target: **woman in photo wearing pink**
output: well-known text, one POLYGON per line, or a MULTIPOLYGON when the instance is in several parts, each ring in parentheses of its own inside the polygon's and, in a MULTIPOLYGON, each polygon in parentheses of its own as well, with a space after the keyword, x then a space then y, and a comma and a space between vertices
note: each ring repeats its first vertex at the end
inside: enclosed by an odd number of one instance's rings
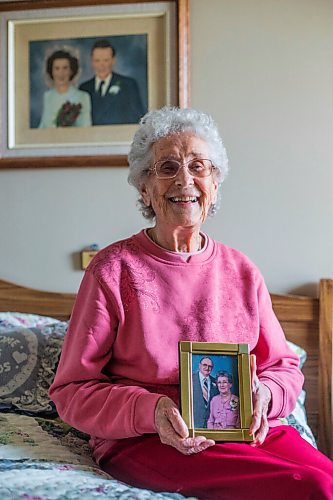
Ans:
POLYGON ((210 415, 206 426, 210 429, 240 428, 239 413, 239 399, 236 395, 232 394, 231 390, 233 383, 233 378, 231 374, 225 371, 219 371, 216 378, 218 389, 220 394, 213 397, 210 406, 210 415))

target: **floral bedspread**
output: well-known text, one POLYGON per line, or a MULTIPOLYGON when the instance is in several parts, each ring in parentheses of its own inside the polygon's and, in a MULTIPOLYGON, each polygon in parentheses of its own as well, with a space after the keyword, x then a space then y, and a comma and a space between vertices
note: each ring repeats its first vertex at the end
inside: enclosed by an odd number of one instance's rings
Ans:
POLYGON ((107 474, 100 470, 92 460, 86 436, 60 421, 11 413, 0 413, 0 500, 60 500, 105 498, 127 500, 179 500, 185 497, 175 493, 158 493, 143 489, 135 488, 113 479, 107 474))

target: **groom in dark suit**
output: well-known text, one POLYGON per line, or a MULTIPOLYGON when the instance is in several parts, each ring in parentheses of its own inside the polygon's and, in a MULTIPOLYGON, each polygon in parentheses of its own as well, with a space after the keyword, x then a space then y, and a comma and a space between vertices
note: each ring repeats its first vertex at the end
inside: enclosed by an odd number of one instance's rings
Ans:
POLYGON ((129 124, 134 123, 138 123, 140 118, 145 114, 141 100, 137 83, 135 79, 111 72, 116 60, 114 47, 106 40, 97 40, 92 48, 91 55, 91 63, 95 73, 95 77, 81 84, 79 89, 89 93, 91 97, 92 111, 92 125, 129 124))
POLYGON ((194 428, 207 428, 207 421, 209 417, 210 409, 210 402, 213 397, 219 394, 215 378, 210 375, 214 366, 211 357, 203 357, 199 363, 199 371, 192 374, 193 388, 193 406, 194 428))

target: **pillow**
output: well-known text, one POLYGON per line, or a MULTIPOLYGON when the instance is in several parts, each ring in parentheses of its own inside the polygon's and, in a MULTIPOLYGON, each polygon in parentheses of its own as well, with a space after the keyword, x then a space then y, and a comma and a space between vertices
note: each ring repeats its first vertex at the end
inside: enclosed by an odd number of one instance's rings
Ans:
POLYGON ((294 343, 290 341, 287 341, 287 344, 292 351, 298 355, 300 361, 299 362, 299 368, 302 369, 307 358, 307 354, 305 350, 301 347, 294 343))
POLYGON ((48 392, 50 386, 53 381, 61 351, 64 338, 69 322, 58 322, 53 324, 37 327, 26 328, 10 326, 6 329, 0 329, 0 374, 1 378, 0 391, 0 410, 17 410, 31 414, 44 413, 56 413, 55 406, 49 397, 48 392))
MULTIPOLYGON (((296 429, 300 434, 302 438, 303 438, 316 448, 317 446, 314 436, 308 424, 307 419, 306 410, 304 404, 306 396, 306 392, 302 390, 300 395, 297 400, 296 405, 292 413, 285 418, 282 418, 281 421, 284 425, 290 425, 296 429)), ((300 369, 302 368, 306 360, 307 354, 305 350, 296 344, 289 341, 287 343, 291 350, 299 356, 300 360, 299 365, 300 369)))
POLYGON ((56 319, 51 317, 38 315, 34 314, 30 314, 15 312, 0 312, 0 332, 3 328, 14 327, 20 327, 20 326, 29 328, 32 327, 39 327, 43 326, 47 324, 52 324, 60 322, 56 319))
POLYGON ((293 427, 299 432, 301 436, 313 446, 317 448, 316 441, 311 429, 308 424, 307 420, 306 411, 304 404, 306 394, 304 390, 302 390, 300 395, 296 402, 296 406, 292 413, 285 419, 287 424, 291 425, 293 427))

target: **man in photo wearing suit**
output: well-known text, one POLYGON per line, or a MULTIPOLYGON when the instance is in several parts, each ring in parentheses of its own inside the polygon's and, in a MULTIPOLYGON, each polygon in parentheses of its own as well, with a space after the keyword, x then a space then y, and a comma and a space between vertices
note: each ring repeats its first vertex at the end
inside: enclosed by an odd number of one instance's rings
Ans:
POLYGON ((92 125, 128 124, 133 123, 138 123, 140 119, 147 110, 144 110, 141 100, 137 83, 135 79, 121 75, 112 71, 112 69, 116 61, 115 50, 107 40, 97 40, 93 46, 91 52, 91 61, 92 67, 95 73, 95 77, 81 84, 79 89, 89 93, 91 97, 92 111, 92 125))
POLYGON ((207 428, 207 422, 210 411, 210 402, 213 397, 219 394, 215 379, 211 375, 212 370, 214 365, 212 359, 209 357, 203 357, 199 363, 199 371, 192 374, 193 386, 193 406, 194 428, 207 428))

